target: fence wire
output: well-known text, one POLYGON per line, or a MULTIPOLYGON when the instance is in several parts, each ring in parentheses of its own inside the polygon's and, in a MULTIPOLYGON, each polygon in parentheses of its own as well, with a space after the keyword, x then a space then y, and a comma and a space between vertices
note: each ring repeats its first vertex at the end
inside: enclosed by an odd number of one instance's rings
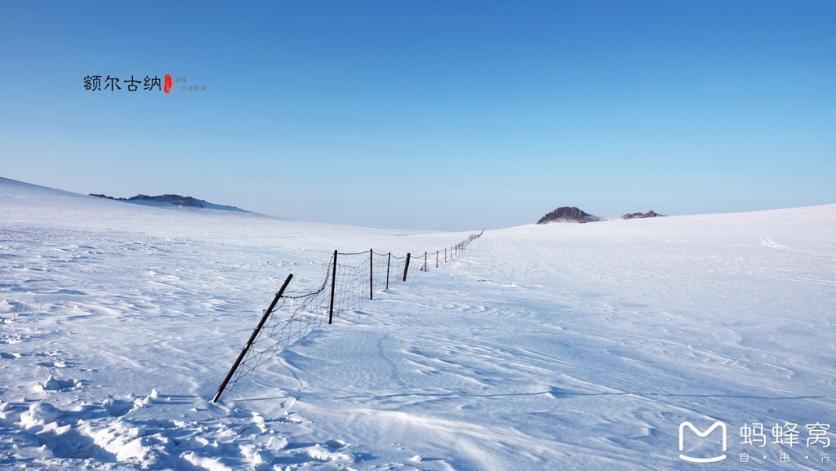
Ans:
MULTIPOLYGON (((399 256, 388 252, 367 251, 346 253, 336 252, 324 266, 325 274, 322 284, 314 291, 298 294, 277 292, 278 299, 268 312, 263 313, 264 323, 252 333, 251 341, 247 343, 212 401, 217 401, 225 389, 233 387, 252 374, 262 365, 288 347, 308 335, 323 324, 342 313, 356 311, 364 301, 371 299, 391 286, 402 284, 410 271, 432 271, 444 263, 444 249, 438 251, 424 252, 399 256)), ((451 261, 454 252, 458 253, 464 250, 470 242, 481 237, 484 231, 471 235, 463 241, 447 249, 446 261, 451 261)))

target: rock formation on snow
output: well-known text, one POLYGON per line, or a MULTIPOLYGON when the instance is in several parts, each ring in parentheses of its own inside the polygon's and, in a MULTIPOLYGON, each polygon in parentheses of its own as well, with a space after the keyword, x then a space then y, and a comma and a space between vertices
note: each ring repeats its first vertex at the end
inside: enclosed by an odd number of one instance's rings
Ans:
POLYGON ((599 221, 600 218, 585 212, 577 207, 560 207, 548 213, 538 220, 537 224, 545 224, 555 222, 571 222, 584 223, 588 222, 599 221))
POLYGON ((652 210, 650 210, 644 213, 639 212, 631 213, 627 213, 621 216, 622 219, 651 218, 654 217, 663 217, 664 215, 657 213, 652 210))
POLYGON ((91 193, 90 196, 137 204, 156 206, 168 206, 198 208, 202 208, 238 212, 247 212, 246 210, 233 206, 216 204, 189 196, 183 196, 175 194, 168 194, 152 196, 141 194, 127 198, 119 198, 101 194, 95 194, 91 193))

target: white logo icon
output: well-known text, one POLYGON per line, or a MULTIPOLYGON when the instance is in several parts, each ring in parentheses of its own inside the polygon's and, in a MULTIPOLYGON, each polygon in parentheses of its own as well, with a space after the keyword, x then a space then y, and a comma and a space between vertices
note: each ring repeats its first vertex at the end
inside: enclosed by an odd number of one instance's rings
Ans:
POLYGON ((721 421, 716 421, 709 427, 703 431, 699 430, 689 421, 684 421, 679 426, 679 449, 680 453, 679 458, 684 461, 695 463, 710 463, 724 460, 728 457, 725 453, 727 450, 727 429, 726 424, 721 421), (721 448, 722 454, 708 457, 695 457, 684 454, 685 444, 685 433, 686 428, 691 430, 698 438, 706 438, 714 431, 719 428, 721 435, 721 448))

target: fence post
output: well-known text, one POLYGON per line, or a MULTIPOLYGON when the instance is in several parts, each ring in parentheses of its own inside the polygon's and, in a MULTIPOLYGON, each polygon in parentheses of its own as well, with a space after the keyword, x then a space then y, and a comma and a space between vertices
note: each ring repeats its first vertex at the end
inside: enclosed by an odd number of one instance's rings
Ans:
POLYGON ((386 284, 386 290, 390 289, 389 288, 389 278, 390 272, 391 256, 391 252, 388 253, 387 264, 386 284))
POLYGON ((370 275, 369 279, 370 283, 370 292, 369 290, 370 297, 373 301, 373 249, 370 249, 369 253, 370 255, 370 275))
POLYGON ((335 296, 335 282, 337 267, 337 250, 335 250, 333 256, 332 277, 331 275, 332 280, 330 296, 329 319, 328 323, 332 325, 333 317, 334 306, 335 296))
POLYGON ((425 250, 424 259, 424 271, 426 272, 428 271, 427 262, 427 253, 425 250))
POLYGON ((444 262, 447 263, 447 248, 445 248, 444 251, 444 262))
POLYGON ((252 333, 247 342, 232 366, 226 376, 213 398, 211 402, 216 403, 224 391, 231 378, 255 340, 268 318, 271 314, 277 303, 282 296, 286 288, 294 275, 289 274, 267 309, 265 311, 255 329, 252 333))
POLYGON ((411 257, 411 253, 407 253, 406 258, 406 260, 403 275, 403 281, 405 282, 407 279, 407 275, 411 257))

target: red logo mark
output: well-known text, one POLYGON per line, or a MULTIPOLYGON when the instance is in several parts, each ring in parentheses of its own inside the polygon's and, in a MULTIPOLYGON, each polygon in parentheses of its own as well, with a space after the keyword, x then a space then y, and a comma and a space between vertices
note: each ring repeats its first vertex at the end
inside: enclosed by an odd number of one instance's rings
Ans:
POLYGON ((170 91, 173 85, 173 82, 171 74, 167 73, 166 73, 164 77, 164 83, 163 92, 167 94, 171 92, 170 91))

